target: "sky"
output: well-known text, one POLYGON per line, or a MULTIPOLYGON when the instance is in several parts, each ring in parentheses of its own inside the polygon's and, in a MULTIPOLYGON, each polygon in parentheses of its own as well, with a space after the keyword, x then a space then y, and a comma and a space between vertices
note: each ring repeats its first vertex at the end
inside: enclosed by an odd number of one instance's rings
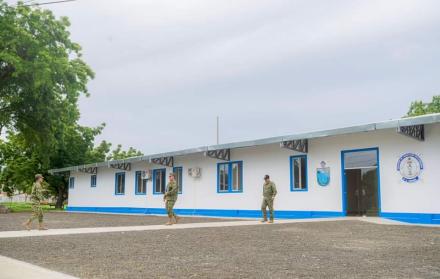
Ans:
POLYGON ((59 16, 68 16, 71 22, 71 38, 82 46, 84 59, 97 75, 88 85, 91 96, 80 98, 81 124, 93 127, 105 121, 106 127, 96 141, 104 139, 127 148, 131 146, 148 154, 216 144, 216 116, 220 116, 220 143, 285 135, 308 131, 333 128, 398 118, 406 114, 410 103, 415 100, 430 101, 433 95, 440 95, 440 1, 414 0, 343 1, 245 0, 193 0, 79 0, 72 2, 45 6, 59 16))

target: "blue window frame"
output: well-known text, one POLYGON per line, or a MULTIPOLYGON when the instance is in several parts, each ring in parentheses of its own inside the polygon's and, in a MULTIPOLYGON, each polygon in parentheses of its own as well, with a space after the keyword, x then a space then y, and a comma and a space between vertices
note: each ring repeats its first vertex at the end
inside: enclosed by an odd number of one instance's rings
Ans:
POLYGON ((166 183, 166 169, 164 168, 162 169, 157 169, 153 170, 153 194, 161 194, 165 193, 166 183))
POLYGON ((115 174, 115 195, 124 195, 125 193, 125 172, 120 172, 115 174))
POLYGON ((75 177, 70 177, 69 180, 69 189, 74 189, 75 181, 75 177))
POLYGON ((307 191, 308 189, 307 166, 307 156, 305 155, 299 155, 295 156, 291 156, 290 159, 290 190, 293 191, 307 191))
POLYGON ((147 191, 147 179, 144 179, 142 176, 142 171, 136 171, 135 174, 135 195, 146 195, 147 191))
POLYGON ((91 175, 91 187, 96 187, 97 183, 97 175, 91 175))
POLYGON ((243 192, 243 161, 234 161, 236 162, 218 163, 217 168, 217 193, 238 193, 243 192))
POLYGON ((175 175, 175 179, 178 186, 178 193, 181 194, 182 194, 183 186, 183 168, 181 167, 175 167, 173 168, 173 172, 175 175))

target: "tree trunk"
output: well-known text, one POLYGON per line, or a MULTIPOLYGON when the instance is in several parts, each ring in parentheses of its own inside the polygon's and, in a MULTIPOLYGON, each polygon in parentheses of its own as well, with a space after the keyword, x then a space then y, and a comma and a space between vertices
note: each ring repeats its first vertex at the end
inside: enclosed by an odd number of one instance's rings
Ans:
POLYGON ((57 199, 56 203, 55 208, 59 209, 63 209, 64 199, 64 192, 62 187, 59 187, 58 192, 57 199))

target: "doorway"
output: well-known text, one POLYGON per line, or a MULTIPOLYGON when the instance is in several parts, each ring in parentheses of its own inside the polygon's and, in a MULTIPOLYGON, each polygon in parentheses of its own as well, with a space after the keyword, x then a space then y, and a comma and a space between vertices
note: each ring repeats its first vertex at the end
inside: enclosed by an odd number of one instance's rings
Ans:
POLYGON ((343 209, 347 216, 378 216, 380 209, 379 164, 379 153, 378 148, 370 148, 366 149, 341 151, 343 174, 343 209))

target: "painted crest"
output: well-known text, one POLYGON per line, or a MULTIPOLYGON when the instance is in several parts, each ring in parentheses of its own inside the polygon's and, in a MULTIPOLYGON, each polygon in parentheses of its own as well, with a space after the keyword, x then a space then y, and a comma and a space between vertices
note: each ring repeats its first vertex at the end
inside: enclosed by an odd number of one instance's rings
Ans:
POLYGON ((330 168, 325 166, 327 165, 326 164, 323 160, 321 163, 321 168, 317 168, 317 181, 320 186, 326 186, 329 184, 330 180, 330 168))
POLYGON ((424 167, 421 158, 417 155, 413 153, 407 153, 402 155, 399 159, 397 163, 397 170, 400 174, 402 176, 402 180, 408 183, 411 183, 416 182, 420 179, 420 175, 424 167))

